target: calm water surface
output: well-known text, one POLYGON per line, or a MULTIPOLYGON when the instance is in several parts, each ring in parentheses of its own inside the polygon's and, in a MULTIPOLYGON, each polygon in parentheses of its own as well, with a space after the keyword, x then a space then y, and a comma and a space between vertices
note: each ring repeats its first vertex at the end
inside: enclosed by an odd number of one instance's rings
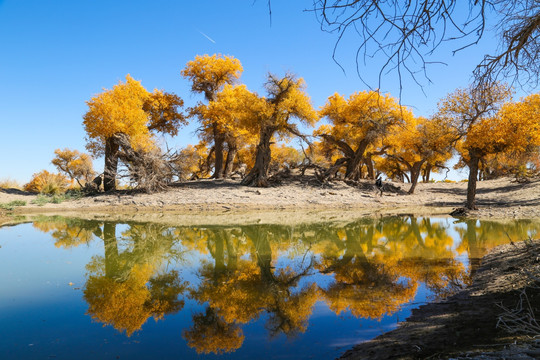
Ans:
POLYGON ((392 329, 416 307, 428 301, 448 295, 466 285, 478 265, 478 259, 491 247, 537 234, 540 224, 528 221, 486 222, 436 218, 397 217, 359 220, 345 224, 322 223, 287 226, 282 225, 192 226, 126 222, 88 221, 73 218, 45 217, 33 222, 0 229, 0 359, 256 359, 333 359, 357 343, 392 329))

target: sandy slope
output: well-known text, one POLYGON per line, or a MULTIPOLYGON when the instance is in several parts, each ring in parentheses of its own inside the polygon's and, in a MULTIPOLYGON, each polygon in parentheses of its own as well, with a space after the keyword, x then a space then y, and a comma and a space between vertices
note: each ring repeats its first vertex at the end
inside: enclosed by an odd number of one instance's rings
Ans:
MULTIPOLYGON (((263 210, 268 211, 319 211, 323 209, 330 211, 354 210, 358 214, 370 214, 374 212, 389 213, 448 213, 451 209, 463 205, 466 195, 466 183, 419 183, 415 194, 407 195, 386 192, 381 196, 371 182, 364 182, 361 187, 352 187, 342 182, 334 182, 328 185, 322 186, 305 179, 291 181, 275 187, 263 188, 241 187, 237 181, 229 180, 203 180, 183 183, 163 192, 151 194, 116 192, 111 194, 101 194, 59 204, 49 204, 38 206, 31 203, 35 195, 13 190, 0 190, 0 203, 5 203, 15 200, 27 201, 27 205, 17 209, 19 213, 34 212, 87 211, 94 212, 164 212, 183 213, 263 210)), ((470 215, 481 218, 491 217, 504 218, 540 218, 540 178, 525 184, 517 183, 508 178, 479 182, 477 199, 480 210, 470 215)), ((410 184, 392 184, 407 190, 410 184)))

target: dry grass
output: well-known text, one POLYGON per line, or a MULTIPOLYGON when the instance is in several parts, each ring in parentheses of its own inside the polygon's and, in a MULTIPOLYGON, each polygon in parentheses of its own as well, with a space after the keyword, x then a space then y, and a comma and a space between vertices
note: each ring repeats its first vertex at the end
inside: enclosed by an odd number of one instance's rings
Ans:
POLYGON ((46 170, 42 170, 41 172, 34 174, 30 182, 24 185, 24 190, 31 192, 50 195, 56 195, 65 193, 67 189, 70 184, 69 180, 63 175, 50 173, 46 170))
POLYGON ((13 179, 8 177, 9 178, 4 178, 0 179, 0 188, 5 189, 14 189, 23 190, 23 185, 16 180, 13 179))

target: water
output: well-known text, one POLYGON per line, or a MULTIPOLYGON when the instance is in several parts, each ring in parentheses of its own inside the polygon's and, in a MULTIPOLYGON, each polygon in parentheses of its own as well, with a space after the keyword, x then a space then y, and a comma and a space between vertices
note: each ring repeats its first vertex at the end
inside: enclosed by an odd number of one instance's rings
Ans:
POLYGON ((409 315, 412 309, 428 301, 447 296, 466 285, 478 266, 478 260, 490 247, 536 235, 540 224, 528 221, 484 222, 472 220, 461 222, 448 218, 396 217, 358 220, 347 223, 319 223, 290 226, 276 224, 191 226, 128 222, 88 221, 73 218, 41 217, 33 222, 0 229, 0 359, 114 359, 118 358, 205 359, 333 359, 355 344, 392 329, 409 315))

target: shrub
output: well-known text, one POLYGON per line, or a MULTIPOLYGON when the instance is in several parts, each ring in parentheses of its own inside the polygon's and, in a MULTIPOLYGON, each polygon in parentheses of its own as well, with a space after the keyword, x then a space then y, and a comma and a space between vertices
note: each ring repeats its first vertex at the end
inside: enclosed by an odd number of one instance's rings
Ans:
POLYGON ((52 195, 65 193, 66 190, 70 184, 70 181, 63 175, 50 173, 46 170, 42 170, 42 171, 33 175, 31 181, 24 185, 24 190, 37 193, 43 194, 47 194, 52 195))
POLYGON ((23 186, 18 182, 17 181, 10 178, 2 178, 4 179, 0 179, 0 189, 17 189, 22 190, 23 188, 23 186))
POLYGON ((24 206, 26 205, 26 201, 20 200, 15 200, 8 203, 0 203, 0 209, 11 211, 12 210, 16 207, 19 206, 24 206))

